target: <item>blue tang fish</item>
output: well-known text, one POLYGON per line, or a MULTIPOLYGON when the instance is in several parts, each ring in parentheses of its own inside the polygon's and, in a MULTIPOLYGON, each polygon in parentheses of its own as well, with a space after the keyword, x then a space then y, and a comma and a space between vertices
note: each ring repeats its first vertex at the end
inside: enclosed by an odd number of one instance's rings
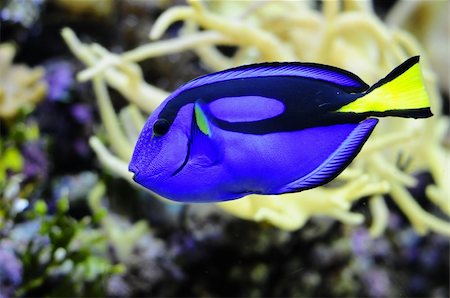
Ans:
POLYGON ((168 199, 184 202, 216 202, 237 199, 250 194, 265 194, 270 195, 297 192, 322 185, 332 180, 354 159, 378 122, 374 117, 392 116, 416 118, 424 118, 432 116, 419 65, 419 56, 407 60, 374 85, 370 87, 354 74, 335 67, 310 63, 266 63, 242 66, 199 77, 178 88, 150 115, 138 139, 129 167, 137 183, 168 199))

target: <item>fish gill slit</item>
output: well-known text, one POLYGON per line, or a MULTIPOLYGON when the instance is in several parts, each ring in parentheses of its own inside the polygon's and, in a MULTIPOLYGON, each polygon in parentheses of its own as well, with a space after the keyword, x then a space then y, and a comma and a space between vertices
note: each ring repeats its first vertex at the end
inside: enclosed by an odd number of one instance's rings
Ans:
POLYGON ((186 165, 189 159, 191 148, 191 140, 189 140, 188 143, 187 153, 185 158, 181 166, 173 173, 172 173, 171 177, 172 177, 178 174, 186 165))

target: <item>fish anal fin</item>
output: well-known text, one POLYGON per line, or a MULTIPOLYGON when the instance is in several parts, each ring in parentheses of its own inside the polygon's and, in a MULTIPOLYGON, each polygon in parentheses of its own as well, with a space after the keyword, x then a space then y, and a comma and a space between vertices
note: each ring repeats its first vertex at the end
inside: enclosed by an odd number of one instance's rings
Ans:
POLYGON ((324 184, 332 180, 344 170, 357 155, 379 121, 373 118, 369 118, 361 122, 348 136, 341 144, 328 158, 309 174, 298 179, 286 185, 276 192, 283 193, 296 192, 316 187, 324 184))

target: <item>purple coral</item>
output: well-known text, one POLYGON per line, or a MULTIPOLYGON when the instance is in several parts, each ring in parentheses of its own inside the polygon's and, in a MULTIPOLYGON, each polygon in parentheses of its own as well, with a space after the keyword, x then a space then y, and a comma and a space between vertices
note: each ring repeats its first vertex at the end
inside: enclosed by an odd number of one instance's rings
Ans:
POLYGON ((71 109, 70 111, 72 116, 78 123, 83 124, 92 124, 94 119, 93 118, 93 114, 92 107, 87 104, 83 104, 79 103, 81 104, 74 104, 71 109))
POLYGON ((390 290, 392 286, 390 280, 388 273, 384 268, 374 268, 365 273, 363 280, 367 287, 367 291, 370 297, 390 297, 390 290))
POLYGON ((358 256, 366 256, 368 253, 369 248, 370 250, 371 243, 369 242, 373 241, 365 228, 359 227, 357 228, 356 228, 352 235, 351 241, 352 247, 353 252, 358 256))
POLYGON ((27 179, 34 179, 36 178, 41 179, 45 178, 48 172, 49 165, 47 157, 43 150, 43 146, 41 142, 34 141, 25 143, 22 149, 22 153, 25 159, 24 173, 27 179))
POLYGON ((69 97, 69 90, 74 82, 74 71, 73 67, 70 63, 62 61, 57 61, 55 62, 51 62, 46 66, 46 70, 45 79, 49 87, 47 96, 49 100, 56 101, 67 101, 69 97))

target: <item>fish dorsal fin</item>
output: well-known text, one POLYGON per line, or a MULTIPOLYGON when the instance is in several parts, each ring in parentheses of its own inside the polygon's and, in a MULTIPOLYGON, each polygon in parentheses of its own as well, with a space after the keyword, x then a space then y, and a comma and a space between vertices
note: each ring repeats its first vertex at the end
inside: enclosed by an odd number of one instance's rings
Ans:
POLYGON ((281 114, 285 111, 285 107, 284 103, 276 99, 260 96, 254 96, 250 95, 248 96, 222 97, 213 101, 208 104, 208 108, 213 117, 220 120, 232 123, 235 122, 250 122, 259 121, 275 117, 281 114))
POLYGON ((246 65, 202 76, 195 79, 187 83, 176 91, 172 98, 184 91, 197 87, 223 81, 248 78, 278 76, 285 76, 309 78, 324 81, 341 87, 348 92, 363 92, 370 87, 353 73, 331 66, 313 63, 287 62, 275 62, 271 63, 265 63, 246 65))

